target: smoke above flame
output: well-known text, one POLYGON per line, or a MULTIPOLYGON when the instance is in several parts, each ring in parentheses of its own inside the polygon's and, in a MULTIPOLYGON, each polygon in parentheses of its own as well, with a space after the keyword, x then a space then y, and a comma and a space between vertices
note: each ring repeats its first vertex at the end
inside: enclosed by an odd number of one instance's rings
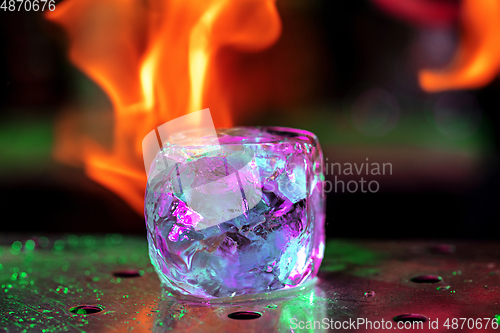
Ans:
MULTIPOLYGON (((273 44, 280 36, 281 24, 274 0, 65 0, 52 12, 48 12, 46 17, 64 28, 69 40, 69 57, 75 65, 98 84, 108 95, 113 105, 114 128, 112 149, 107 149, 88 137, 73 139, 78 145, 60 144, 55 156, 63 160, 78 159, 83 163, 86 174, 92 179, 117 193, 137 211, 142 213, 146 178, 142 156, 142 141, 145 135, 158 126, 177 117, 209 107, 216 127, 228 127, 232 125, 227 90, 219 73, 216 58, 219 50, 227 46, 250 51, 261 50, 273 44)), ((62 128, 60 141, 71 128, 62 128)))

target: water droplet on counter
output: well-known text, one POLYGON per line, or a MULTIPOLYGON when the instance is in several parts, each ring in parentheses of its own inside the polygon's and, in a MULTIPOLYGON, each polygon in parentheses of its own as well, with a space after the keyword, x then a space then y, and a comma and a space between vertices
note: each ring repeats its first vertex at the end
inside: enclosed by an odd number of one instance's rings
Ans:
POLYGON ((442 281, 442 277, 435 275, 419 275, 421 276, 416 276, 411 279, 412 282, 417 283, 436 283, 442 281))
POLYGON ((373 297, 375 296, 375 292, 373 291, 367 291, 369 292, 365 292, 364 295, 366 297, 373 297))
POLYGON ((447 290, 450 289, 450 286, 442 286, 435 288, 439 291, 443 290, 447 290))

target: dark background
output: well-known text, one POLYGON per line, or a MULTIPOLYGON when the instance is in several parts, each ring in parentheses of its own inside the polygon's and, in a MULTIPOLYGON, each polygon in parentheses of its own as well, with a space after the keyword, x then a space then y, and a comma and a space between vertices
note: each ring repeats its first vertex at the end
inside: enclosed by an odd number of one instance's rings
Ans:
MULTIPOLYGON (((282 37, 274 46, 260 53, 239 53, 239 65, 248 70, 248 84, 243 85, 244 92, 234 98, 235 122, 239 125, 277 125, 304 128, 317 134, 328 162, 359 163, 366 161, 393 164, 393 175, 371 177, 381 185, 378 193, 329 193, 327 199, 327 235, 331 237, 372 238, 465 238, 496 239, 500 231, 498 223, 499 147, 500 82, 498 78, 480 89, 425 94, 418 85, 417 74, 420 68, 442 67, 449 63, 457 46, 460 30, 458 24, 443 27, 421 26, 387 14, 368 1, 323 1, 278 1, 283 27, 282 37)), ((0 12, 0 172, 1 232, 60 232, 83 233, 120 232, 145 234, 144 218, 136 213, 118 196, 86 177, 82 169, 53 160, 54 128, 58 116, 69 108, 84 109, 93 103, 104 105, 109 104, 102 92, 67 61, 64 34, 60 29, 44 20, 42 13, 28 12, 0 12)), ((338 175, 344 182, 360 178, 338 175)), ((335 182, 331 175, 326 179, 335 182)))

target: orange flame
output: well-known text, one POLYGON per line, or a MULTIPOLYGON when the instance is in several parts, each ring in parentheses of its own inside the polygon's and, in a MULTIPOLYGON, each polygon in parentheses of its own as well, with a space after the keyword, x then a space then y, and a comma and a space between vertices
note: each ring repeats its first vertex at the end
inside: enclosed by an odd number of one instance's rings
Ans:
POLYGON ((143 201, 146 179, 142 157, 142 140, 146 134, 157 126, 182 115, 209 107, 216 127, 231 127, 229 104, 215 60, 218 50, 227 45, 241 49, 258 50, 269 46, 279 38, 281 26, 274 0, 76 0, 67 0, 57 5, 55 12, 48 12, 47 18, 64 27, 70 40, 70 60, 101 86, 113 102, 115 122, 113 148, 109 151, 87 137, 77 139, 81 146, 66 145, 66 150, 55 154, 66 160, 68 154, 77 154, 84 164, 87 175, 118 194, 139 212, 143 213, 143 201))
POLYGON ((447 69, 439 70, 424 70, 420 72, 419 78, 421 87, 426 91, 433 92, 445 90, 478 88, 486 85, 494 79, 500 71, 500 0, 462 0, 460 21, 463 30, 459 47, 454 60, 447 69))

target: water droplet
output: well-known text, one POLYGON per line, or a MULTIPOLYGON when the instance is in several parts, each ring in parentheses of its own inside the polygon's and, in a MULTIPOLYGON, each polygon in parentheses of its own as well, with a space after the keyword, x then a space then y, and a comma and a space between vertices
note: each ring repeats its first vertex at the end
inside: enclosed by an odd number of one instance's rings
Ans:
POLYGON ((435 288, 439 291, 443 290, 447 290, 450 289, 450 286, 442 286, 435 288))
POLYGON ((436 283, 442 281, 442 279, 440 276, 434 275, 419 275, 421 276, 416 276, 411 279, 412 282, 417 283, 436 283))
POLYGON ((268 305, 265 307, 269 309, 274 309, 278 308, 278 305, 272 303, 268 305))
POLYGON ((375 292, 373 291, 367 291, 369 292, 365 292, 364 295, 366 297, 373 297, 375 296, 375 292))

